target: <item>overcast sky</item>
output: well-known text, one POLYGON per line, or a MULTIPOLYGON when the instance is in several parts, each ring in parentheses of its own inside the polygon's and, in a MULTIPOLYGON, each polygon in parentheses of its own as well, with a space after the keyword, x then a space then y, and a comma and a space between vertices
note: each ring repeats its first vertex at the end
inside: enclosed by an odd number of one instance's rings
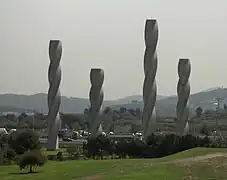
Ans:
POLYGON ((61 39, 63 47, 63 54, 61 62, 62 72, 61 93, 66 96, 87 97, 90 88, 89 75, 90 67, 103 67, 105 74, 105 81, 103 87, 106 99, 114 99, 135 94, 141 94, 143 85, 144 74, 143 69, 144 43, 144 26, 146 18, 152 17, 157 19, 159 28, 158 53, 158 69, 157 76, 158 94, 165 95, 176 94, 176 85, 178 80, 177 71, 178 59, 182 57, 190 57, 192 69, 190 80, 192 93, 216 86, 227 86, 227 0, 221 0, 140 0, 0 0, 0 93, 32 94, 41 92, 46 93, 48 89, 47 73, 49 64, 48 53, 49 39, 61 39))

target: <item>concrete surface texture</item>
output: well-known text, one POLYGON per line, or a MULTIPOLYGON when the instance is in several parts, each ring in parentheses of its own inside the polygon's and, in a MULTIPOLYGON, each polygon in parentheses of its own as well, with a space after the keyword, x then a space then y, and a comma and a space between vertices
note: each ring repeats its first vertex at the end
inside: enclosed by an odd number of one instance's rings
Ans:
POLYGON ((189 112, 189 101, 188 101, 190 94, 190 87, 189 78, 191 71, 190 59, 179 59, 178 68, 178 72, 179 80, 177 86, 177 90, 178 100, 176 109, 177 115, 177 124, 176 133, 177 133, 181 135, 186 132, 184 131, 187 129, 186 126, 188 122, 189 112))
POLYGON ((158 25, 156 20, 154 19, 148 19, 147 21, 146 19, 145 30, 145 45, 146 47, 144 57, 144 73, 145 75, 143 87, 143 97, 144 105, 142 121, 143 123, 144 135, 145 141, 155 130, 154 123, 155 125, 156 117, 155 106, 157 93, 156 80, 155 80, 157 69, 157 60, 158 62, 156 49, 158 40, 158 25))
POLYGON ((60 41, 58 40, 51 40, 49 43, 49 57, 50 61, 48 73, 49 86, 48 97, 47 102, 48 100, 48 106, 49 110, 48 115, 48 143, 47 148, 50 150, 54 150, 58 149, 58 132, 60 124, 59 107, 60 107, 61 99, 60 92, 59 88, 61 80, 61 71, 60 62, 62 54, 62 45, 60 41))
POLYGON ((104 72, 102 69, 98 68, 92 68, 90 72, 90 78, 91 86, 89 96, 90 104, 90 108, 89 112, 90 122, 89 131, 91 134, 91 138, 96 138, 96 137, 98 134, 100 128, 101 122, 100 111, 101 111, 104 95, 102 88, 102 87, 104 80, 104 72))

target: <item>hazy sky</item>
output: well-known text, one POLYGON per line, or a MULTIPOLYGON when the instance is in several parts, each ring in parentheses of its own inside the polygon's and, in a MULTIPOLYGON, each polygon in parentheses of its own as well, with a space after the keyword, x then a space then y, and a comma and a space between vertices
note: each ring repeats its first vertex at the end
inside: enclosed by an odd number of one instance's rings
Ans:
POLYGON ((144 27, 146 18, 157 18, 159 27, 158 56, 158 69, 157 76, 158 94, 167 95, 176 94, 177 74, 177 65, 179 57, 188 57, 191 61, 192 70, 190 80, 192 93, 215 86, 227 86, 227 0, 221 0, 123 0, 0 0, 0 93, 31 94, 41 92, 47 93, 48 87, 47 73, 49 64, 48 51, 49 39, 61 39, 63 46, 63 54, 61 62, 62 72, 61 93, 66 96, 87 97, 90 88, 89 75, 90 67, 103 67, 105 74, 105 81, 103 87, 106 99, 114 99, 134 94, 141 94, 143 85, 144 27))

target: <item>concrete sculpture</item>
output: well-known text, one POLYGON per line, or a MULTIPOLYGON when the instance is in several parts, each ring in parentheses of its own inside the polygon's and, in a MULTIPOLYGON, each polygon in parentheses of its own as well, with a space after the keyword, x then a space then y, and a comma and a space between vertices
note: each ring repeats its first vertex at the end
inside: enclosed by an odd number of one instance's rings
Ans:
POLYGON ((156 20, 154 19, 148 19, 147 21, 146 19, 145 32, 145 45, 146 47, 144 57, 144 73, 145 75, 143 87, 143 98, 144 104, 142 120, 143 124, 144 134, 145 141, 155 130, 154 126, 156 121, 156 117, 155 106, 157 93, 156 80, 155 80, 157 69, 157 56, 156 49, 158 38, 158 25, 156 20))
POLYGON ((100 116, 100 113, 103 101, 104 95, 102 88, 102 87, 104 80, 104 71, 101 69, 97 68, 93 68, 90 72, 90 78, 91 86, 89 95, 90 105, 89 114, 90 118, 90 122, 91 126, 89 127, 89 131, 91 134, 91 139, 95 139, 97 137, 99 130, 101 126, 101 122, 102 120, 100 116))
POLYGON ((185 128, 188 122, 189 110, 188 101, 190 94, 190 89, 189 78, 191 70, 190 60, 188 59, 180 59, 178 65, 178 73, 179 79, 177 87, 177 91, 178 99, 176 110, 177 114, 177 124, 176 133, 180 135, 184 134, 185 128))
POLYGON ((49 86, 48 97, 47 102, 48 100, 48 106, 49 110, 48 115, 48 146, 47 146, 49 150, 54 150, 58 149, 58 131, 60 122, 59 109, 61 101, 60 93, 59 88, 61 80, 61 73, 60 62, 62 54, 62 45, 60 41, 58 40, 51 40, 49 44, 49 57, 50 61, 48 73, 49 86))

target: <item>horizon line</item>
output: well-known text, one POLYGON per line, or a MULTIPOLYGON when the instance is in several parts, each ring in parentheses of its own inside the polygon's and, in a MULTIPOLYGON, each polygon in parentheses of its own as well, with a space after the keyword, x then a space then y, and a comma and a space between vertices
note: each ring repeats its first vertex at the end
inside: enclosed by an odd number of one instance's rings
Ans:
MULTIPOLYGON (((24 96, 32 96, 36 95, 41 94, 47 95, 47 93, 39 92, 31 94, 13 93, 0 93, 0 95, 14 95, 21 96, 19 95, 24 96)), ((195 93, 190 94, 190 96, 194 94, 200 93, 203 92, 208 92, 213 90, 222 89, 227 89, 227 88, 226 88, 222 86, 218 87, 209 88, 201 91, 199 91, 195 93)), ((107 99, 103 101, 115 101, 119 100, 124 99, 131 96, 138 96, 138 95, 142 96, 142 94, 132 94, 134 95, 130 95, 115 99, 107 99)), ((86 97, 69 96, 61 95, 61 97, 72 98, 88 99, 89 99, 89 97, 85 98, 86 97)), ((166 98, 170 97, 177 96, 177 94, 167 95, 159 94, 156 96, 164 96, 166 98)))

